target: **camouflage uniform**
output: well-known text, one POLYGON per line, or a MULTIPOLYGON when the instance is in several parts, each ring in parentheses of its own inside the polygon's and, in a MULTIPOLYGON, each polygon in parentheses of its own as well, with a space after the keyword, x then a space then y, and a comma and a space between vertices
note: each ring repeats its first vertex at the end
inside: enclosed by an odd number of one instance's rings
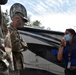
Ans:
MULTIPOLYGON (((5 50, 5 48, 1 43, 0 45, 0 75, 9 75, 9 63, 7 59, 8 59, 8 56, 5 50)), ((2 40, 0 38, 0 44, 2 40)))
MULTIPOLYGON (((12 46, 13 58, 14 62, 13 60, 14 64, 14 70, 15 68, 14 74, 17 75, 16 73, 18 72, 19 74, 19 70, 24 68, 23 63, 23 56, 21 52, 27 49, 27 44, 25 42, 23 45, 23 40, 21 38, 17 29, 15 28, 14 27, 12 24, 7 28, 9 28, 11 40, 12 46)), ((13 71, 12 74, 13 75, 13 71)))
POLYGON ((5 49, 5 39, 7 32, 7 26, 5 20, 7 19, 3 18, 2 20, 3 14, 1 14, 1 5, 0 7, 0 17, 1 15, 0 22, 0 75, 9 75, 9 63, 7 59, 8 59, 8 56, 5 49))

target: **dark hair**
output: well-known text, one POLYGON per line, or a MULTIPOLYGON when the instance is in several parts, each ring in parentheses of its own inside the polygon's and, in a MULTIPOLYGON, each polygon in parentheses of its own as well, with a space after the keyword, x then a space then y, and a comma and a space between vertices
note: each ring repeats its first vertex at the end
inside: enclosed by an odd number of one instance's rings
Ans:
MULTIPOLYGON (((72 41, 70 45, 70 49, 68 53, 72 54, 74 46, 76 45, 76 39, 75 30, 71 28, 65 30, 69 32, 73 35, 72 40, 72 41)), ((70 42, 66 43, 69 44, 69 43, 70 42)))
POLYGON ((65 30, 68 31, 74 36, 75 36, 75 30, 71 28, 65 30))

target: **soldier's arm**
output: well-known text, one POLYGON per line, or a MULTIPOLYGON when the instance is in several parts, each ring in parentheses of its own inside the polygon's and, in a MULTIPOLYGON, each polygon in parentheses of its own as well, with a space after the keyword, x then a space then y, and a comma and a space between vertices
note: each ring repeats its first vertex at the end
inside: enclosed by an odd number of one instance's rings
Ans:
POLYGON ((22 41, 20 42, 22 46, 24 52, 25 51, 28 49, 28 46, 26 42, 21 38, 20 40, 22 41))

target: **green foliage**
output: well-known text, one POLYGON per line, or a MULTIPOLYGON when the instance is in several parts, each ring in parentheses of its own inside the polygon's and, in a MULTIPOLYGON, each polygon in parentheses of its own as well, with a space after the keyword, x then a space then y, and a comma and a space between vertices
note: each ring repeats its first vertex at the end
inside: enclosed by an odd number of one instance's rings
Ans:
POLYGON ((32 25, 35 26, 40 26, 41 22, 40 24, 40 21, 36 20, 37 21, 34 21, 32 25))
POLYGON ((40 27, 41 24, 40 21, 36 20, 37 21, 29 22, 26 24, 24 25, 29 26, 36 26, 40 27))

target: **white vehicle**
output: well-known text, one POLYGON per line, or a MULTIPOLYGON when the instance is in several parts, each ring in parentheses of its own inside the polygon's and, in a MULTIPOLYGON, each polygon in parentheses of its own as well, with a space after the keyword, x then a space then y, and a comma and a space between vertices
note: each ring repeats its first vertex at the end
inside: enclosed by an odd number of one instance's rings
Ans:
POLYGON ((63 62, 59 62, 56 57, 58 50, 58 48, 60 44, 60 39, 63 37, 64 33, 62 32, 52 31, 48 30, 40 29, 29 27, 25 27, 21 29, 19 29, 19 33, 20 32, 22 38, 25 40, 28 45, 28 50, 24 52, 23 53, 24 59, 25 71, 22 71, 23 74, 21 75, 25 75, 24 74, 23 72, 27 73, 29 75, 43 75, 41 74, 48 75, 64 75, 64 64, 63 62), (31 70, 26 70, 29 69, 31 70), (43 72, 42 74, 40 73, 43 72), (26 72, 27 71, 29 72, 26 72), (45 71, 47 72, 44 72, 45 71))

